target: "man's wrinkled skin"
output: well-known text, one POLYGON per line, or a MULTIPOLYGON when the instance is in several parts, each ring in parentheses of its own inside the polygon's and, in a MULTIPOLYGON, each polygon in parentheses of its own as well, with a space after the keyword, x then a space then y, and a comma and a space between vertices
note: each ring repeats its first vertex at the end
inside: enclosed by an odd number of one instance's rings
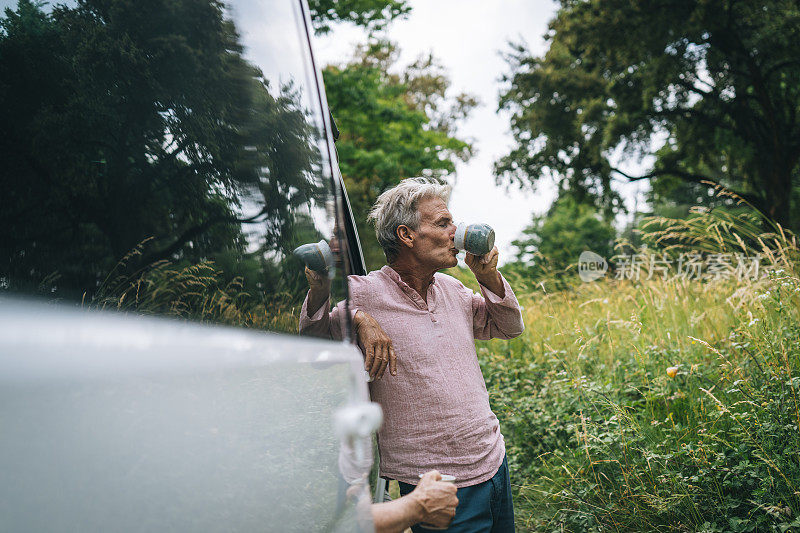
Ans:
POLYGON ((400 499, 389 502, 372 505, 372 513, 375 530, 379 533, 400 532, 413 525, 421 522, 442 528, 448 526, 455 515, 456 507, 458 503, 456 486, 452 483, 439 481, 441 477, 438 471, 434 470, 423 475, 420 482, 412 492, 400 499))
POLYGON ((381 379, 388 366, 391 375, 396 375, 396 355, 390 339, 374 318, 360 309, 354 317, 354 325, 360 347, 365 355, 365 369, 373 379, 381 379))

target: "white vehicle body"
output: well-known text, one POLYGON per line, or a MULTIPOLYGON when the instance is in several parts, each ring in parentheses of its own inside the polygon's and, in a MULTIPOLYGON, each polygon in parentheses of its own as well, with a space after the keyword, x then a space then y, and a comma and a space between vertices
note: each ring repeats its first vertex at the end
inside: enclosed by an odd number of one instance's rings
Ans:
POLYGON ((350 344, 297 338, 265 332, 184 323, 173 320, 82 311, 58 306, 4 301, 0 309, 0 531, 357 531, 356 500, 348 499, 339 468, 341 441, 334 424, 335 413, 368 406, 359 352, 350 344))
MULTIPOLYGON (((380 410, 369 402, 361 353, 350 339, 341 342, 139 314, 135 307, 118 311, 88 309, 79 293, 98 288, 103 278, 81 268, 82 255, 61 247, 62 259, 43 267, 39 256, 71 238, 88 255, 104 246, 102 224, 81 216, 70 194, 47 200, 74 217, 81 233, 60 233, 71 221, 60 219, 51 230, 33 236, 25 208, 0 233, 0 531, 372 531, 367 480, 372 464, 372 438, 380 422, 380 410), (47 271, 66 273, 66 277, 46 276, 53 286, 31 298, 25 287, 35 287, 47 271), (76 261, 69 270, 62 261, 76 261)), ((259 141, 241 141, 234 171, 252 158, 251 183, 209 186, 208 197, 215 201, 227 193, 243 222, 241 253, 269 267, 258 287, 294 297, 297 310, 306 286, 301 266, 289 252, 309 236, 339 242, 332 299, 347 298, 346 274, 364 272, 363 258, 334 152, 332 126, 319 70, 311 49, 313 33, 305 0, 196 0, 224 13, 242 44, 225 52, 240 55, 259 97, 246 105, 272 105, 268 117, 303 118, 294 135, 309 142, 292 147, 291 135, 269 130, 281 121, 257 123, 259 141), (270 189, 288 197, 273 213, 270 189), (293 161, 299 152, 307 160, 293 161)), ((79 146, 87 149, 72 161, 78 170, 51 186, 90 175, 102 180, 141 178, 167 167, 192 170, 195 158, 206 158, 197 168, 216 165, 214 141, 204 148, 198 140, 183 143, 178 134, 190 136, 198 124, 182 130, 180 122, 213 110, 170 108, 165 98, 155 101, 152 121, 163 120, 162 146, 152 141, 146 149, 157 152, 119 156, 107 147, 111 136, 125 137, 133 126, 113 124, 79 146), (118 171, 130 167, 139 173, 118 171)), ((24 173, 48 168, 50 153, 9 162, 21 150, 0 143, 5 159, 0 176, 21 205, 37 179, 24 173)), ((197 252, 211 237, 168 249, 167 259, 192 263, 214 256, 218 249, 197 252)), ((188 24, 187 35, 159 37, 134 44, 144 47, 174 41, 176 51, 204 38, 188 24)), ((116 97, 103 113, 125 108, 133 98, 115 96, 121 85, 113 81, 97 90, 95 98, 116 97)), ((204 121, 202 128, 220 127, 228 140, 240 131, 221 121, 204 121)), ((70 138, 37 130, 54 151, 70 138)), ((59 111, 31 99, 30 112, 20 118, 59 111)), ((108 62, 98 61, 97 83, 109 83, 107 69, 108 62)), ((105 32, 106 14, 82 18, 105 32)), ((10 85, 8 91, 36 94, 35 87, 10 85)), ((0 17, 7 15, 17 2, 2 0, 0 17)), ((15 132, 31 132, 32 125, 5 124, 15 132)), ((80 9, 79 3, 69 0, 60 9, 80 9)), ((28 138, 20 133, 13 140, 22 147, 28 138)), ((108 119, 105 114, 94 122, 101 129, 108 119)), ((190 234, 176 221, 176 235, 190 234)), ((85 259, 94 270, 102 261, 85 259)), ((34 7, 49 17, 46 4, 34 7)), ((55 78, 54 87, 71 87, 55 78)), ((196 82, 185 91, 202 90, 196 82)), ((108 208, 105 219, 118 214, 108 208)))

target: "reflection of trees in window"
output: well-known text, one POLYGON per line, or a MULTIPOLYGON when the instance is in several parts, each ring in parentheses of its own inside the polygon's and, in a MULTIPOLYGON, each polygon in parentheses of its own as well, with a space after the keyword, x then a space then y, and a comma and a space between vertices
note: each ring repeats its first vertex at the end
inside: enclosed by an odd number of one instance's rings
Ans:
POLYGON ((242 274, 246 290, 258 285, 268 292, 261 270, 264 249, 287 251, 294 210, 324 193, 314 143, 315 132, 298 102, 297 88, 273 88, 257 68, 244 59, 235 26, 223 17, 224 4, 211 0, 154 0, 145 6, 138 0, 80 0, 75 8, 56 6, 49 15, 28 0, 20 0, 17 11, 7 10, 0 23, 0 182, 5 197, 0 219, 0 276, 8 287, 29 292, 45 279, 56 279, 54 291, 65 298, 94 292, 124 255, 149 238, 139 254, 130 255, 124 265, 128 275, 162 259, 185 265, 210 260, 220 262, 228 275, 242 274), (257 227, 262 248, 254 253, 245 234, 257 227))

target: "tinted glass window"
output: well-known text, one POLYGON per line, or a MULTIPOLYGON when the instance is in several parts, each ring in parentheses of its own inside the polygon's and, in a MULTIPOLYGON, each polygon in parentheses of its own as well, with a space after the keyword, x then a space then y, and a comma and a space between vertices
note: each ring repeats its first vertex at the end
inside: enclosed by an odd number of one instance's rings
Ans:
POLYGON ((336 300, 344 297, 336 220, 337 204, 323 109, 299 2, 271 0, 214 1, 210 0, 85 0, 54 5, 1 1, 0 25, 0 184, 4 197, 0 214, 0 290, 5 294, 26 294, 92 307, 111 308, 296 332, 299 306, 307 288, 303 262, 291 252, 301 244, 318 243, 323 256, 331 249, 330 270, 336 300))

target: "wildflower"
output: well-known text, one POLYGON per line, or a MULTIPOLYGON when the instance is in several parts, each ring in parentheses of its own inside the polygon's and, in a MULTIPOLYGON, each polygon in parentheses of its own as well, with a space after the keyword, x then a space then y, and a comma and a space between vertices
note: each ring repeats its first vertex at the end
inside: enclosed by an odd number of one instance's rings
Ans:
POLYGON ((674 366, 670 367, 669 366, 666 370, 667 375, 671 378, 673 378, 677 375, 678 369, 678 367, 674 366))
POLYGON ((753 318, 748 324, 749 327, 751 327, 757 323, 761 320, 757 318, 753 318))

